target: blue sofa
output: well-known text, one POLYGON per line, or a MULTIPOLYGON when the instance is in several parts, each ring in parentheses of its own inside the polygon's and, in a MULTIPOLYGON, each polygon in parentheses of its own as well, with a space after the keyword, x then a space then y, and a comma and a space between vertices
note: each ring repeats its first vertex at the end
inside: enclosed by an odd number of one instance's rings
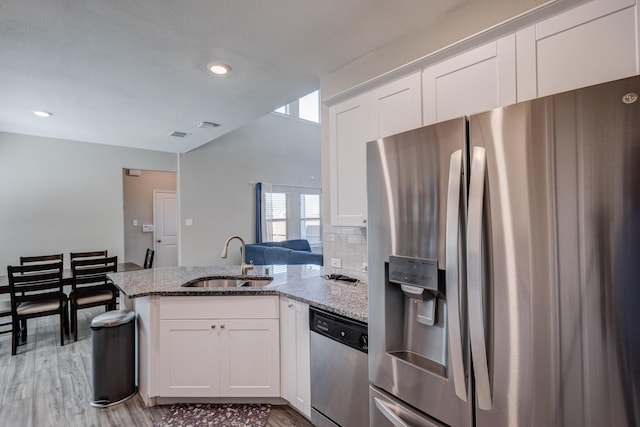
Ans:
POLYGON ((304 239, 294 239, 278 242, 266 242, 254 244, 246 244, 246 263, 252 261, 256 265, 291 265, 308 264, 323 265, 323 254, 311 252, 311 248, 308 241, 304 239))

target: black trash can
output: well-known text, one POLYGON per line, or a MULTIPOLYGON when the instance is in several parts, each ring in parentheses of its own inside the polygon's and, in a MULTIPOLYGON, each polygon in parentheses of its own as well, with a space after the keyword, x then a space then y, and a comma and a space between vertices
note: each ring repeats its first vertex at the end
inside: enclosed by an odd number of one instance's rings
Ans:
POLYGON ((135 375, 136 375, 135 342, 135 327, 136 313, 128 310, 113 310, 95 317, 91 322, 92 338, 93 390, 93 398, 89 403, 94 407, 106 407, 122 402, 135 395, 137 391, 135 375))

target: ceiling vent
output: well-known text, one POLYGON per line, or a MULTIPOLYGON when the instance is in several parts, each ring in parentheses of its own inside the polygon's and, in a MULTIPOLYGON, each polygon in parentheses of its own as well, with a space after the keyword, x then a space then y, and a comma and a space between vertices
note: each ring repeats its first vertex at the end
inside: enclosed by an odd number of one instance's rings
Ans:
POLYGON ((199 129, 200 128, 210 129, 221 126, 220 125, 220 124, 212 122, 204 121, 203 121, 198 124, 199 129))
POLYGON ((190 134, 186 132, 176 131, 174 131, 169 134, 169 136, 171 136, 181 138, 183 138, 189 136, 190 134))

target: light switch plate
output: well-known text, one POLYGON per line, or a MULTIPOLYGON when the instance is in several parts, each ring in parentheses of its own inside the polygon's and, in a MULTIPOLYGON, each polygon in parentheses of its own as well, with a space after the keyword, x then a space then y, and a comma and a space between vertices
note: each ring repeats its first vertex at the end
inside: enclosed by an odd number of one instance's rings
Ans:
POLYGON ((185 225, 188 226, 192 226, 193 224, 193 219, 186 219, 185 221, 185 225))
POLYGON ((137 227, 138 225, 138 220, 134 219, 132 222, 132 226, 137 227))
POLYGON ((151 224, 144 224, 142 227, 142 232, 153 232, 154 230, 153 225, 151 224))

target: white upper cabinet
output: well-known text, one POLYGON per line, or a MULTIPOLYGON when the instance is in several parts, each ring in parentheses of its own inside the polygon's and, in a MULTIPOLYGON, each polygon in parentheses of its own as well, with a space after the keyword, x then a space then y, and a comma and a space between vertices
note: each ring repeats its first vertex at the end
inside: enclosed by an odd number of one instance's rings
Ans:
POLYGON ((422 125, 422 107, 421 80, 420 73, 417 72, 380 87, 374 91, 372 122, 374 139, 381 138, 417 128, 422 125))
POLYGON ((366 226, 366 160, 365 143, 372 139, 370 128, 370 113, 371 109, 370 94, 365 94, 333 106, 329 109, 330 121, 330 167, 331 221, 332 225, 351 226, 366 226))
POLYGON ((422 86, 423 90, 423 123, 426 125, 515 103, 516 99, 516 68, 515 35, 510 35, 426 68, 423 72, 422 86))
POLYGON ((518 101, 522 101, 630 76, 638 74, 638 54, 639 46, 636 25, 638 14, 636 0, 595 0, 586 4, 517 32, 518 101))
POLYGON ((330 107, 329 111, 330 145, 331 224, 342 226, 366 226, 366 142, 416 128, 421 127, 421 88, 420 73, 417 72, 330 107))

